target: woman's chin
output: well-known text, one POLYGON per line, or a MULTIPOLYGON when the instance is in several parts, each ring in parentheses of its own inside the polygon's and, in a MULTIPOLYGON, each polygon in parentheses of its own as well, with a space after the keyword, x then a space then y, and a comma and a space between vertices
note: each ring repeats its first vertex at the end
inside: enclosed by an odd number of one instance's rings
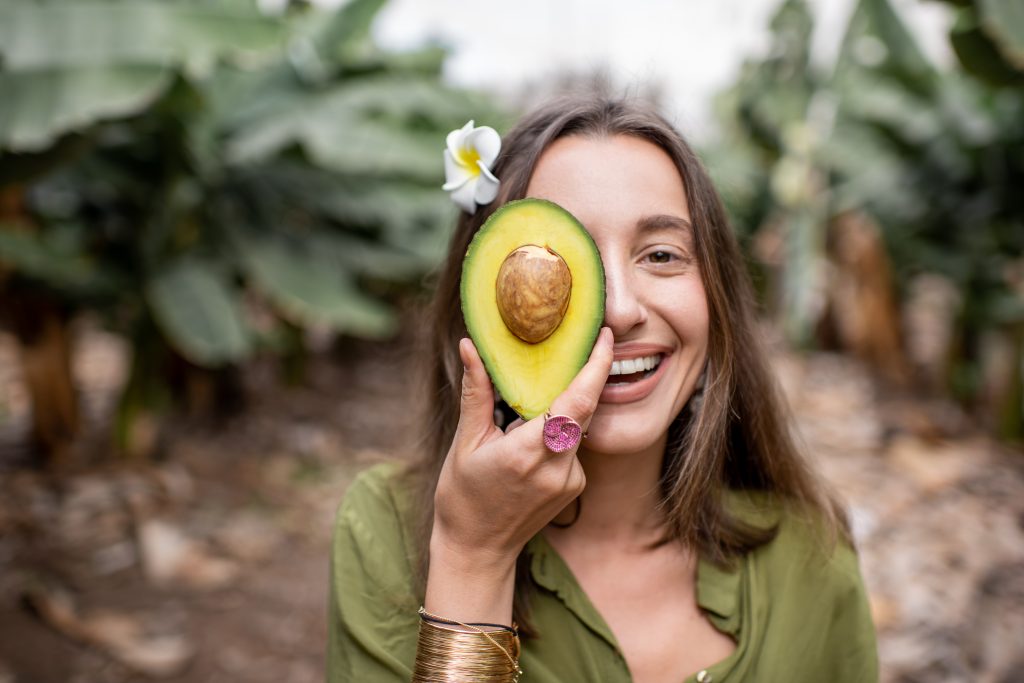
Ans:
POLYGON ((599 410, 592 419, 588 429, 587 437, 582 443, 581 450, 601 454, 635 454, 654 449, 663 449, 668 425, 663 430, 653 426, 651 420, 639 422, 627 419, 624 415, 602 416, 599 410))

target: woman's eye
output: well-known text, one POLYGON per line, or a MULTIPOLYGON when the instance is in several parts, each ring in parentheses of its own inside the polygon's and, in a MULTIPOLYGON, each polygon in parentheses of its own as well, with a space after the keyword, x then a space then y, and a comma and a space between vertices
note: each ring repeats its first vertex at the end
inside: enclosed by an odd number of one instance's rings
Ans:
POLYGON ((666 264, 672 261, 674 257, 671 253, 664 251, 657 251, 649 253, 648 260, 653 263, 660 264, 666 264))

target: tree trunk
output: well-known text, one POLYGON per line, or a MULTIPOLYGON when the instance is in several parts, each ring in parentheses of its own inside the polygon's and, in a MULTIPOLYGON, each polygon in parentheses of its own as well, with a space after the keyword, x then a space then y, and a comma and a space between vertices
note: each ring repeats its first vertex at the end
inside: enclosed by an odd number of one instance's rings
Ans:
POLYGON ((833 269, 828 295, 829 318, 840 347, 849 350, 872 367, 894 386, 908 386, 910 377, 909 365, 903 343, 901 317, 896 295, 895 277, 878 226, 864 213, 852 211, 838 216, 831 226, 829 251, 833 269))
MULTIPOLYGON (((80 427, 79 409, 71 372, 71 343, 68 325, 68 315, 56 301, 45 293, 18 283, 14 273, 0 265, 0 310, 18 340, 20 353, 22 375, 31 401, 32 411, 31 439, 37 466, 51 466, 67 462, 80 427)), ((24 226, 27 230, 33 228, 24 208, 24 187, 14 185, 0 188, 0 222, 12 226, 24 226)))
POLYGON ((71 450, 79 431, 80 421, 77 398, 71 375, 71 342, 66 317, 54 304, 43 299, 18 296, 19 302, 6 301, 16 310, 14 330, 19 342, 22 373, 31 400, 32 410, 31 441, 38 458, 37 465, 58 466, 71 461, 71 450))

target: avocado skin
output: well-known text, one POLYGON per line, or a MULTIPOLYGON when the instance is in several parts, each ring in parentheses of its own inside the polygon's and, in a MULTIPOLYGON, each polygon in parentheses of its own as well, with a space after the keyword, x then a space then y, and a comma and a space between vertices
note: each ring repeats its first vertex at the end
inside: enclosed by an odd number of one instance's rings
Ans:
POLYGON ((471 241, 464 258, 460 287, 461 305, 466 327, 497 390, 512 409, 525 420, 544 414, 556 396, 563 392, 588 359, 604 318, 605 288, 604 269, 596 244, 579 221, 561 206, 546 200, 528 198, 507 203, 492 214, 471 241), (501 318, 496 299, 497 273, 508 254, 527 243, 549 248, 564 258, 572 277, 569 305, 562 323, 548 338, 536 343, 524 342, 509 331, 501 318))

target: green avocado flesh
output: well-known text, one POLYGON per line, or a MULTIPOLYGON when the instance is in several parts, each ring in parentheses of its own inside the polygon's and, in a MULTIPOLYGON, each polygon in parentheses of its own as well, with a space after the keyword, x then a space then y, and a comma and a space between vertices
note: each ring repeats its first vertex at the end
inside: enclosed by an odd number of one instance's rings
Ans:
MULTIPOLYGON (((597 247, 583 226, 567 210, 547 200, 525 199, 504 204, 482 226, 470 244, 464 259, 461 282, 461 305, 466 326, 494 384, 504 400, 522 417, 530 420, 548 410, 553 400, 562 393, 587 361, 604 319, 605 285, 603 266, 597 247), (529 303, 548 295, 541 340, 530 342, 513 332, 506 323, 510 311, 530 317, 529 303), (534 256, 532 263, 547 267, 555 255, 567 265, 570 278, 567 307, 563 289, 569 281, 555 276, 543 280, 545 270, 512 269, 519 277, 510 277, 502 267, 513 252, 534 256), (499 300, 499 281, 505 285, 501 291, 506 298, 499 300), (528 303, 515 308, 509 302, 528 303), (553 309, 555 318, 550 332, 553 309)), ((564 274, 564 267, 558 264, 558 274, 564 274)))

